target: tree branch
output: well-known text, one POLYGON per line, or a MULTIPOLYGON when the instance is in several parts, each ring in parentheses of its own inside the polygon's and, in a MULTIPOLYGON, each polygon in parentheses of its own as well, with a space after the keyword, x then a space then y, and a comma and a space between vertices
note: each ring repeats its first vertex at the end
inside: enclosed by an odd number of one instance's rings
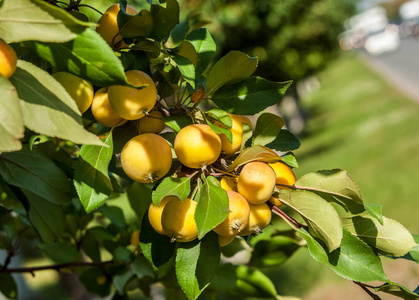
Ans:
POLYGON ((5 273, 32 273, 39 271, 48 270, 52 270, 61 271, 59 270, 64 268, 79 267, 83 267, 102 266, 116 263, 115 261, 111 260, 110 261, 98 262, 72 262, 52 265, 42 266, 31 267, 15 268, 4 268, 0 269, 0 274, 5 273))
MULTIPOLYGON (((381 300, 383 299, 379 297, 379 296, 375 294, 366 287, 368 286, 363 284, 363 283, 355 281, 352 281, 356 284, 362 288, 372 299, 377 300, 381 300)), ((369 285, 368 287, 370 287, 369 285)))

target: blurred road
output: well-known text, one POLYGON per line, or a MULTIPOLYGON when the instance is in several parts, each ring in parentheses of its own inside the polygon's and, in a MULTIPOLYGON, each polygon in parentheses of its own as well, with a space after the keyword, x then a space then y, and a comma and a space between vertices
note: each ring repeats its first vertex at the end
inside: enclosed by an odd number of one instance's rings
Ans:
POLYGON ((361 54, 366 63, 372 68, 384 76, 393 86, 419 104, 419 38, 409 37, 402 39, 400 47, 397 51, 374 56, 365 52, 361 54))

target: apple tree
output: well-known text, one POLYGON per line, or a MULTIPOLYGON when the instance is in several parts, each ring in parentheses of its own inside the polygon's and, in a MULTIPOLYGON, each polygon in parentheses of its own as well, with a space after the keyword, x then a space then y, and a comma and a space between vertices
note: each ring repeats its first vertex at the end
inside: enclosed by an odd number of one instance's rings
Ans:
POLYGON ((389 279, 382 267, 381 259, 405 259, 418 263, 418 235, 412 235, 398 222, 382 215, 380 207, 364 201, 357 185, 345 170, 337 169, 312 172, 295 179, 292 169, 299 165, 292 151, 300 147, 298 139, 285 129, 282 117, 263 111, 268 107, 279 102, 292 82, 277 82, 257 76, 258 59, 235 49, 215 60, 216 43, 201 21, 180 22, 179 3, 175 0, 145 2, 147 7, 139 11, 123 0, 103 13, 98 23, 92 23, 80 10, 81 6, 96 9, 83 1, 1 0, 0 5, 0 87, 1 91, 0 110, 0 247, 8 254, 0 266, 0 291, 7 298, 18 299, 13 273, 36 273, 47 269, 74 273, 89 293, 127 300, 132 291, 140 291, 148 297, 153 289, 160 286, 167 299, 233 297, 282 298, 271 280, 263 272, 264 267, 282 265, 298 248, 307 247, 314 260, 328 266, 338 275, 359 285, 376 300, 378 291, 406 299, 418 299, 417 293, 389 279), (10 263, 18 253, 40 252, 53 263, 35 267, 11 267, 10 263), (250 255, 246 261, 237 262, 229 259, 244 249, 250 255), (257 116, 253 123, 248 116, 257 116))

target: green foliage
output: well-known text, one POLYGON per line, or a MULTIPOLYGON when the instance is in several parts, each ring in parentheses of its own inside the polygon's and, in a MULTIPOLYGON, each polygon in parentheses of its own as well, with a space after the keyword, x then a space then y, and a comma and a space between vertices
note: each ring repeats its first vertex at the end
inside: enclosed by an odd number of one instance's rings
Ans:
MULTIPOLYGON (((380 257, 384 255, 396 259, 403 257, 417 262, 417 236, 412 236, 400 223, 382 216, 380 207, 364 203, 357 185, 345 170, 325 170, 304 175, 284 190, 279 184, 273 194, 285 205, 285 210, 268 204, 272 212, 282 217, 285 223, 278 219, 259 236, 237 237, 228 247, 220 247, 219 237, 212 229, 225 220, 231 209, 228 195, 219 182, 224 176, 237 179, 243 166, 254 161, 273 163, 282 160, 291 167, 299 167, 296 158, 291 151, 300 147, 299 140, 284 128, 282 117, 262 111, 280 100, 292 82, 274 82, 255 75, 259 59, 234 49, 215 61, 216 45, 207 28, 197 28, 205 23, 192 13, 186 21, 180 22, 179 3, 175 0, 152 2, 135 16, 126 14, 127 1, 120 0, 122 8, 117 15, 118 30, 126 42, 110 47, 94 29, 93 24, 79 19, 88 20, 78 9, 79 2, 49 4, 38 0, 4 0, 0 8, 0 38, 13 44, 20 57, 16 71, 10 80, 0 77, 0 89, 5 96, 1 99, 0 130, 4 138, 0 143, 0 245, 9 255, 0 269, 0 291, 9 298, 17 298, 16 285, 10 274, 15 271, 8 265, 18 246, 30 252, 33 244, 42 256, 50 259, 55 265, 25 269, 34 272, 47 268, 75 272, 87 291, 103 297, 128 298, 129 291, 138 290, 149 297, 151 285, 158 282, 164 285, 167 297, 170 293, 191 299, 208 296, 213 292, 235 297, 280 298, 273 282, 263 273, 263 269, 285 263, 297 249, 306 245, 315 260, 328 266, 343 278, 359 282, 380 281, 384 284, 374 289, 401 297, 415 297, 415 293, 388 279, 382 268, 380 257), (66 71, 84 78, 93 84, 95 91, 114 85, 126 85, 125 70, 140 70, 151 75, 157 86, 159 96, 154 109, 163 113, 166 130, 160 134, 174 151, 171 169, 159 180, 148 183, 135 182, 125 174, 121 166, 121 151, 127 141, 139 134, 137 120, 129 121, 120 127, 108 128, 97 123, 91 110, 80 114, 75 101, 51 75, 57 71, 66 71), (218 135, 224 134, 231 143, 236 137, 232 115, 257 115, 254 129, 243 118, 240 150, 231 154, 221 153, 214 163, 195 169, 186 168, 177 158, 174 148, 176 135, 189 124, 207 124, 218 135), (168 196, 197 201, 194 217, 198 237, 188 243, 157 233, 148 213, 151 203, 158 205, 168 196), (249 251, 249 264, 233 265, 222 261, 221 256, 230 257, 241 251, 249 251), (290 231, 279 230, 285 224, 292 226, 290 231), (123 200, 130 204, 128 208, 119 204, 123 200), (19 10, 17 5, 25 5, 25 10, 19 10), (21 245, 19 240, 29 240, 21 245)), ((292 5, 285 0, 281 9, 293 10, 292 5)))

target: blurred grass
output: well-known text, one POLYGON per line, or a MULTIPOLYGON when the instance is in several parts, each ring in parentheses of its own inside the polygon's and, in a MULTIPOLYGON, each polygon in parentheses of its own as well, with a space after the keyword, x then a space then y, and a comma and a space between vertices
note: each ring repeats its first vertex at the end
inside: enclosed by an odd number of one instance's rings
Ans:
POLYGON ((305 135, 301 138, 302 146, 295 152, 301 168, 294 170, 298 177, 308 172, 324 169, 340 168, 347 170, 359 186, 365 202, 382 204, 384 216, 398 220, 413 233, 419 233, 419 224, 416 208, 419 201, 419 195, 416 189, 419 182, 419 125, 419 105, 408 99, 393 88, 379 75, 367 68, 359 57, 352 55, 345 55, 320 75, 321 87, 303 99, 302 104, 309 114, 305 135))
MULTIPOLYGON (((382 204, 384 216, 395 219, 404 225, 413 233, 419 233, 419 225, 416 207, 419 200, 419 195, 416 189, 419 182, 419 119, 419 106, 389 85, 382 77, 369 69, 357 55, 343 55, 340 59, 319 75, 321 87, 303 98, 302 105, 309 115, 305 133, 300 139, 302 143, 301 148, 295 151, 300 167, 294 170, 298 178, 306 173, 323 169, 341 168, 347 170, 359 186, 365 202, 382 204)), ((354 284, 341 278, 325 265, 315 262, 310 256, 306 248, 297 251, 284 265, 263 271, 272 279, 280 294, 298 296, 306 300, 353 299, 362 300, 371 298, 354 284)), ((414 290, 419 279, 419 274, 415 264, 399 260, 393 261, 382 259, 388 277, 414 290)), ((399 299, 395 297, 382 294, 383 299, 399 299)))

